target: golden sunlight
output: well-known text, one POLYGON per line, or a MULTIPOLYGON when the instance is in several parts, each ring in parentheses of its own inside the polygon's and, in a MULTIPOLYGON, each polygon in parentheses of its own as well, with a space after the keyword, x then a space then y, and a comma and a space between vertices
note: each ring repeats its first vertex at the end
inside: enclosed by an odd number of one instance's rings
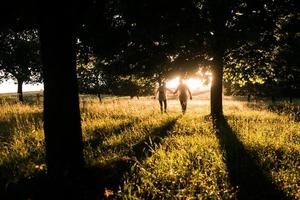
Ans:
MULTIPOLYGON (((207 84, 204 84, 204 81, 198 78, 188 78, 190 79, 186 79, 182 81, 188 86, 192 93, 195 92, 199 92, 205 90, 209 90, 211 83, 207 84)), ((166 82, 166 87, 170 89, 176 89, 179 84, 179 82, 180 78, 178 77, 175 78, 170 80, 166 82)))

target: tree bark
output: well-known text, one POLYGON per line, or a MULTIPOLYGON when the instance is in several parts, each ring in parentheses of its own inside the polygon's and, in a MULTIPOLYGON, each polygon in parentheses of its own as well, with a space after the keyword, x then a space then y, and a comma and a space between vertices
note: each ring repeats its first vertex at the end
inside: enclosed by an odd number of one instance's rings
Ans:
POLYGON ((100 103, 102 103, 102 101, 101 94, 99 92, 97 95, 100 103))
POLYGON ((70 180, 81 173, 85 165, 83 153, 83 148, 81 124, 77 79, 76 74, 76 59, 75 44, 74 25, 72 16, 72 12, 61 8, 55 12, 53 10, 43 13, 40 22, 40 32, 41 48, 44 77, 44 130, 46 146, 46 159, 48 175, 55 180, 70 180))
POLYGON ((212 69, 212 76, 211 95, 211 115, 215 117, 218 117, 223 115, 223 108, 222 104, 223 96, 222 86, 223 78, 223 57, 221 53, 217 53, 215 56, 214 61, 214 65, 212 69))
POLYGON ((219 117, 223 116, 223 105, 222 107, 223 99, 223 67, 224 63, 223 61, 223 57, 228 46, 227 38, 226 26, 225 26, 228 15, 226 11, 229 2, 225 0, 220 0, 216 1, 209 1, 212 16, 211 19, 213 33, 212 44, 212 50, 214 57, 212 69, 212 74, 211 97, 211 115, 215 117, 219 117))
POLYGON ((23 94, 23 90, 22 85, 23 87, 23 81, 21 80, 17 80, 17 86, 18 84, 17 92, 18 98, 20 102, 24 102, 23 94))
MULTIPOLYGON (((293 95, 292 95, 292 88, 291 88, 291 85, 288 86, 288 96, 289 96, 289 103, 293 103, 293 95)), ((290 83, 291 84, 291 83, 290 83)))
POLYGON ((251 100, 251 95, 249 93, 247 96, 247 101, 250 102, 251 100))
POLYGON ((273 95, 272 93, 271 98, 272 103, 275 103, 276 99, 274 93, 273 95))

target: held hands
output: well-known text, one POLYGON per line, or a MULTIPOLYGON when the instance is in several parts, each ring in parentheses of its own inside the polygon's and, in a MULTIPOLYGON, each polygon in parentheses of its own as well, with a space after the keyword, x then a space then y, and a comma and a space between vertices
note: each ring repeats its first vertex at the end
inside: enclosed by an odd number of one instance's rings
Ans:
POLYGON ((192 100, 192 96, 190 96, 190 100, 192 100))

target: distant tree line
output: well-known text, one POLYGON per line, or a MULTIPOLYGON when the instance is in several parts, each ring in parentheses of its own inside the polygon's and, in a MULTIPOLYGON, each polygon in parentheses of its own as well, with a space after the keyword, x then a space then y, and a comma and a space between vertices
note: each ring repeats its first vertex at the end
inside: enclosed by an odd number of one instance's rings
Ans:
MULTIPOLYGON (((152 94, 156 82, 176 74, 184 75, 193 73, 203 67, 210 67, 213 72, 217 69, 214 65, 224 65, 224 86, 228 95, 247 95, 249 100, 253 97, 266 96, 274 100, 279 97, 289 97, 290 101, 295 97, 299 96, 300 79, 299 60, 299 24, 300 19, 296 1, 287 0, 282 2, 272 1, 240 1, 236 2, 224 1, 188 1, 184 3, 173 3, 169 7, 169 2, 147 1, 140 1, 140 3, 115 1, 97 2, 92 3, 87 9, 91 14, 87 15, 82 20, 76 37, 77 69, 80 92, 96 94, 110 94, 135 96, 152 94), (216 58, 218 54, 222 54, 220 59, 216 58), (143 12, 133 12, 136 10, 143 10, 143 12), (102 8, 103 12, 96 12, 102 8)), ((42 83, 40 55, 38 36, 38 29, 32 29, 17 31, 10 29, 1 32, 0 38, 1 46, 0 52, 1 56, 0 64, 1 80, 13 78, 18 84, 19 98, 22 102, 22 83, 42 83)), ((222 75, 223 67, 217 74, 222 75)))

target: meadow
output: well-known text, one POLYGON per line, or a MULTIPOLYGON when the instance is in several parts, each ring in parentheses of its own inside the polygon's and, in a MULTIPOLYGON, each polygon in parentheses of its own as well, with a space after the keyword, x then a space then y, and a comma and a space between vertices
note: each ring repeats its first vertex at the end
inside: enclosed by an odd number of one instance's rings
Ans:
MULTIPOLYGON (((272 105, 262 102, 249 104, 242 101, 224 100, 224 118, 217 120, 212 119, 209 115, 209 101, 196 99, 189 102, 186 115, 181 115, 179 102, 175 100, 168 100, 168 113, 160 114, 158 101, 146 97, 138 99, 118 98, 104 98, 102 103, 90 96, 81 96, 81 112, 85 160, 89 169, 97 169, 99 179, 94 189, 99 197, 117 199, 268 199, 300 199, 300 132, 299 111, 297 105, 292 108, 289 104, 272 105)), ((17 186, 20 182, 42 176, 46 173, 42 113, 42 104, 33 102, 22 104, 1 98, 0 116, 0 193, 12 193, 18 188, 28 197, 32 191, 17 186)))

